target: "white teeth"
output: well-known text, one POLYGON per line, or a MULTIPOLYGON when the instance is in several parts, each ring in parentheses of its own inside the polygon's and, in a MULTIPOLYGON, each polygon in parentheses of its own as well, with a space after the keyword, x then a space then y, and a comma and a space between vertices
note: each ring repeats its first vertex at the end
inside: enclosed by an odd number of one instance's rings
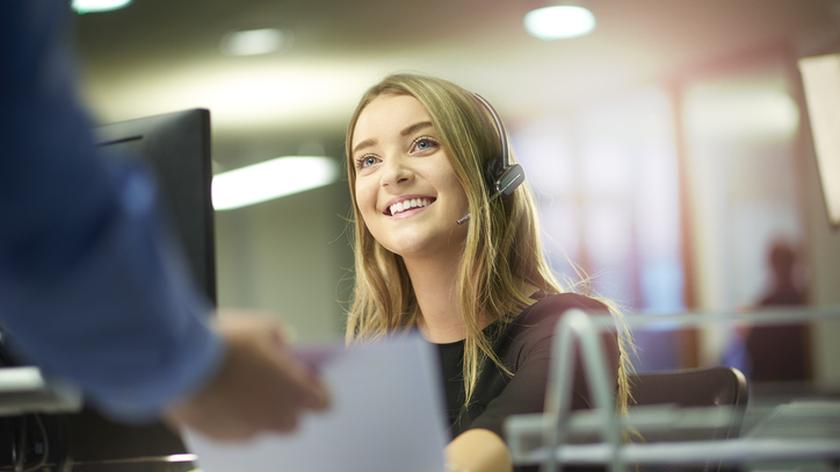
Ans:
POLYGON ((394 204, 389 207, 392 216, 412 208, 424 207, 430 204, 430 200, 423 198, 416 198, 412 199, 408 199, 394 204))

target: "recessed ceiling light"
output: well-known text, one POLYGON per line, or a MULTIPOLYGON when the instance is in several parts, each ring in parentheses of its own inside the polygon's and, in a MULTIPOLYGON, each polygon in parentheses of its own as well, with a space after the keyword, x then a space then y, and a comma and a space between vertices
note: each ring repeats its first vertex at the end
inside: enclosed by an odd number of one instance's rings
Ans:
POLYGON ((596 24, 594 15, 585 7, 570 5, 554 5, 535 9, 526 13, 523 21, 526 29, 531 35, 544 40, 552 40, 576 37, 584 35, 592 31, 596 24))
POLYGON ((278 29, 270 28, 261 29, 246 30, 229 33, 223 38, 221 48, 224 54, 238 56, 245 56, 266 54, 274 52, 287 45, 290 39, 288 34, 278 29))
POLYGON ((110 11, 126 7, 130 4, 132 0, 72 0, 72 6, 73 10, 80 14, 110 11))
POLYGON ((270 200, 331 184, 337 180, 339 173, 335 160, 328 157, 290 156, 277 158, 215 175, 212 182, 212 202, 215 210, 229 210, 270 200))

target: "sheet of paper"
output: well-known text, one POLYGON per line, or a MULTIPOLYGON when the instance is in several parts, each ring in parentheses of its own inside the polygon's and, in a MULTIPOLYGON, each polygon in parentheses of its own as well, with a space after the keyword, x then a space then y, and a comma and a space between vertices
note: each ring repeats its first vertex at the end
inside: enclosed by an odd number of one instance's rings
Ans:
POLYGON ((331 390, 332 407, 326 414, 305 416, 297 433, 284 436, 264 436, 250 442, 234 444, 214 442, 198 435, 187 433, 185 439, 191 451, 197 455, 202 472, 256 471, 276 471, 280 472, 319 471, 371 472, 375 471, 434 472, 444 471, 443 451, 447 438, 437 358, 432 346, 415 335, 390 339, 371 344, 341 348, 305 350, 301 356, 308 362, 317 364, 322 377, 331 390))

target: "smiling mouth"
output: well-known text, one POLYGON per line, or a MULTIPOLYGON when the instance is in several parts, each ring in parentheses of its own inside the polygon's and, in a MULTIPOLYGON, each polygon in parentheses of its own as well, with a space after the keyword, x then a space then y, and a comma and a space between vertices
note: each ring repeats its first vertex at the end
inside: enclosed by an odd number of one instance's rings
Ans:
POLYGON ((385 210, 383 213, 387 216, 396 216, 403 213, 424 208, 433 203, 436 199, 432 197, 421 197, 415 198, 407 199, 389 206, 385 210))

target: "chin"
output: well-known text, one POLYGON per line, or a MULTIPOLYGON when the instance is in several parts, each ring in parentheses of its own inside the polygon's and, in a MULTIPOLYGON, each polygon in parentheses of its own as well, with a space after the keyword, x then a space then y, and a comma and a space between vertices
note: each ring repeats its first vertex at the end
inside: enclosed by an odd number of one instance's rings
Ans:
POLYGON ((455 247, 462 247, 463 242, 454 240, 451 234, 436 234, 432 235, 426 234, 421 235, 415 232, 399 239, 395 238, 387 244, 383 244, 388 250, 404 258, 440 257, 443 254, 450 254, 455 247))
POLYGON ((406 258, 422 257, 430 254, 434 252, 433 246, 427 242, 419 241, 401 241, 396 244, 390 244, 385 246, 388 250, 399 256, 406 258))

